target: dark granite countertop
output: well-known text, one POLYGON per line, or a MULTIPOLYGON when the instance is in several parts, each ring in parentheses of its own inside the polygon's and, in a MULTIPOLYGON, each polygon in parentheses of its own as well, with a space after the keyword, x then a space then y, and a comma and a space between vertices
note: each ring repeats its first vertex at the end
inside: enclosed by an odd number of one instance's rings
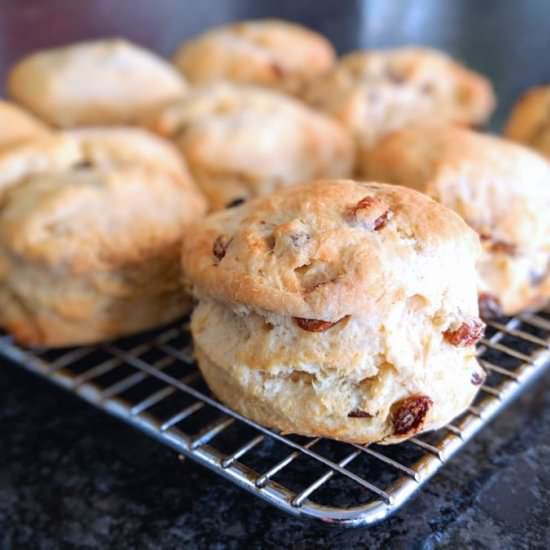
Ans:
POLYGON ((405 508, 383 523, 370 528, 352 529, 333 528, 289 517, 192 462, 179 463, 175 453, 47 383, 10 365, 1 365, 0 378, 0 549, 114 548, 118 549, 179 548, 316 548, 327 547, 394 548, 549 548, 550 532, 550 375, 545 376, 447 465, 405 508))
MULTIPOLYGON (((0 550, 78 548, 314 548, 318 547, 409 548, 550 548, 550 374, 545 376, 450 463, 397 516, 369 529, 334 529, 287 516, 195 464, 178 462, 174 453, 58 389, 8 364, 0 364, 0 550)), ((500 98, 492 128, 498 128, 519 92, 529 86, 550 80, 550 63, 546 62, 550 45, 550 3, 539 0, 456 0, 445 2, 438 0, 270 0, 203 0, 196 2, 133 0, 24 0, 0 0, 0 78, 15 58, 34 49, 84 38, 121 34, 168 55, 184 37, 230 19, 269 16, 285 17, 303 22, 329 35, 341 52, 363 46, 389 46, 410 43, 440 46, 491 77, 500 98)))

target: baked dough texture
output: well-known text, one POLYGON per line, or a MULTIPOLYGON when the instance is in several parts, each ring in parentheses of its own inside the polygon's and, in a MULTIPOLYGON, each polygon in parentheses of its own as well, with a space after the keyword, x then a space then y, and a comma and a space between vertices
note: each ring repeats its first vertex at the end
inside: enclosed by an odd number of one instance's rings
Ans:
POLYGON ((480 252, 479 238, 459 216, 422 194, 409 189, 377 183, 359 183, 348 180, 323 180, 287 188, 233 209, 215 213, 193 225, 183 247, 183 267, 199 301, 192 317, 191 327, 199 365, 211 389, 224 403, 261 424, 286 432, 328 437, 359 443, 396 443, 421 431, 442 427, 469 405, 484 377, 473 346, 484 328, 478 319, 475 263, 480 252), (461 270, 456 270, 456 259, 461 258, 461 270))
POLYGON ((539 86, 528 90, 514 107, 510 116, 505 126, 504 133, 506 137, 513 140, 524 144, 537 150, 546 157, 550 157, 550 86, 539 86))
POLYGON ((57 347, 91 343, 115 338, 169 322, 189 311, 190 300, 180 285, 180 248, 187 224, 201 216, 205 210, 205 201, 194 186, 176 150, 159 138, 140 129, 96 129, 69 131, 16 146, 0 154, 0 324, 22 344, 57 347))
POLYGON ((495 105, 495 97, 489 80, 465 67, 442 52, 428 48, 408 47, 388 50, 355 51, 341 58, 332 70, 310 83, 303 96, 311 105, 333 115, 354 133, 360 149, 368 149, 387 133, 414 123, 434 120, 463 126, 480 125, 487 120, 495 105))
POLYGON ((195 85, 207 84, 224 80, 245 84, 253 84, 275 88, 290 93, 298 93, 307 82, 326 71, 333 65, 335 58, 334 48, 325 37, 300 25, 275 19, 273 20, 251 21, 242 22, 216 28, 182 44, 173 58, 174 63, 191 83, 195 85))
POLYGON ((120 38, 115 38, 78 43, 63 47, 39 51, 21 60, 9 73, 7 86, 9 94, 18 102, 52 125, 65 128, 86 125, 113 125, 135 123, 148 112, 162 104, 178 97, 187 89, 184 79, 169 63, 147 50, 120 38))
POLYGON ((195 89, 183 98, 160 110, 147 124, 152 130, 174 141, 186 159, 193 176, 209 200, 211 209, 216 210, 256 196, 269 194, 280 187, 320 177, 347 177, 352 173, 354 158, 354 145, 347 131, 332 119, 283 94, 257 87, 216 84, 195 89))
POLYGON ((423 192, 460 214, 468 224, 481 235, 483 254, 479 264, 481 296, 495 296, 503 313, 509 315, 544 304, 550 297, 550 167, 543 157, 522 146, 497 137, 489 136, 458 128, 418 127, 398 131, 388 136, 358 161, 363 176, 410 187, 423 192))
POLYGON ((12 102, 0 100, 0 149, 14 145, 32 138, 44 136, 50 132, 47 126, 25 111, 12 102))

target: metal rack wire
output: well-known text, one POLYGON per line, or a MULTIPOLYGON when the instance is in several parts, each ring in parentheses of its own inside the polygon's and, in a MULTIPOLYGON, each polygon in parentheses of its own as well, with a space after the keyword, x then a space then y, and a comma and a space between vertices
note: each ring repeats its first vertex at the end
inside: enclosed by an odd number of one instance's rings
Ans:
POLYGON ((384 519, 400 507, 435 473, 482 428, 550 364, 550 309, 490 323, 486 337, 480 343, 478 354, 488 376, 474 404, 451 424, 440 430, 416 437, 404 443, 389 447, 352 445, 323 439, 281 435, 256 424, 220 404, 209 393, 193 361, 189 333, 180 324, 155 332, 96 347, 84 347, 59 350, 25 349, 16 345, 8 335, 0 334, 0 353, 18 365, 46 378, 155 438, 179 453, 200 463, 252 493, 291 514, 312 517, 330 524, 347 525, 369 525, 384 519))

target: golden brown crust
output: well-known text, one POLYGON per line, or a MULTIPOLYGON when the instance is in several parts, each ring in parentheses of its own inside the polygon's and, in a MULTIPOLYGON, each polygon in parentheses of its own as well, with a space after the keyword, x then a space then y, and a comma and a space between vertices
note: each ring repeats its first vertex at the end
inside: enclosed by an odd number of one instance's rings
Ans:
POLYGON ((338 119, 356 135, 360 149, 367 149, 388 132, 416 123, 429 121, 433 119, 463 126, 479 125, 485 122, 494 108, 495 98, 490 82, 482 76, 466 68, 442 52, 426 48, 409 47, 390 50, 357 51, 342 57, 333 69, 310 84, 303 95, 310 104, 331 114, 338 119))
POLYGON ((541 86, 530 89, 526 92, 514 107, 505 126, 504 135, 513 140, 524 144, 537 150, 545 156, 550 157, 550 86, 541 86))
POLYGON ((218 213, 193 226, 191 230, 193 237, 185 242, 183 260, 186 271, 198 290, 220 300, 248 305, 297 317, 334 321, 358 311, 382 310, 395 299, 400 289, 390 289, 384 280, 398 261, 406 263, 417 255, 416 244, 424 251, 444 248, 451 254, 475 254, 479 248, 478 238, 459 218, 426 197, 407 189, 371 183, 359 184, 348 180, 326 181, 290 187, 268 197, 258 199, 235 209, 218 213), (375 197, 377 203, 358 218, 350 217, 349 210, 367 196, 375 197), (214 244, 221 234, 229 244, 221 261, 213 255, 214 244), (390 220, 380 232, 373 229, 372 223, 388 209, 393 214, 390 220))
POLYGON ((476 360, 474 346, 484 326, 478 321, 475 261, 480 251, 479 239, 457 215, 422 194, 395 186, 339 180, 327 180, 290 187, 232 210, 214 214, 194 226, 184 246, 183 261, 199 302, 193 313, 191 327, 199 365, 209 386, 222 401, 254 420, 279 430, 361 443, 401 441, 421 431, 441 427, 468 406, 477 391, 482 372, 476 360))
POLYGON ((50 124, 61 127, 73 127, 82 125, 121 124, 134 123, 146 113, 164 103, 176 98, 187 89, 184 80, 172 66, 151 52, 120 38, 114 38, 77 43, 68 46, 40 51, 32 54, 18 62, 9 73, 7 86, 10 96, 50 124))
POLYGON ((119 336, 168 322, 186 311, 190 303, 180 286, 179 248, 187 224, 201 216, 205 209, 204 201, 187 174, 185 167, 170 145, 140 129, 94 129, 61 134, 16 147, 0 156, 0 167, 4 167, 4 190, 0 197, 0 324, 27 344, 54 346, 82 344, 119 336))
POLYGON ((173 61, 190 82, 197 86, 223 80, 246 84, 252 84, 266 86, 292 93, 298 92, 308 81, 329 69, 335 61, 335 51, 329 41, 321 35, 300 25, 275 19, 269 20, 241 22, 213 29, 182 45, 174 56, 173 61))
POLYGON ((500 302, 504 313, 511 314, 540 304, 550 297, 550 210, 550 167, 542 157, 521 146, 502 139, 455 128, 419 127, 401 130, 389 135, 367 154, 360 157, 358 163, 364 176, 414 188, 429 195, 457 212, 481 235, 484 252, 479 266, 481 277, 480 290, 494 295, 500 302))
POLYGON ((33 116, 11 102, 0 100, 0 149, 20 143, 36 137, 46 136, 49 132, 48 127, 33 116))
POLYGON ((193 176, 208 198, 212 210, 223 208, 235 201, 267 194, 283 186, 320 177, 348 177, 353 167, 354 147, 350 136, 339 124, 328 117, 312 110, 296 100, 273 91, 255 87, 219 84, 195 89, 179 101, 165 107, 148 122, 148 126, 161 135, 172 139, 186 158, 193 176))

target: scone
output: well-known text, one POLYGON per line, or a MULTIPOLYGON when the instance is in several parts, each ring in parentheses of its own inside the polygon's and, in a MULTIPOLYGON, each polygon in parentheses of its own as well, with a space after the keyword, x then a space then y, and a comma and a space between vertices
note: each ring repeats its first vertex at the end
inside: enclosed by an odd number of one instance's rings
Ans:
POLYGON ((468 69, 442 52, 430 49, 409 47, 400 49, 359 51, 344 56, 327 74, 312 82, 305 91, 304 98, 313 106, 333 115, 354 133, 360 149, 367 149, 388 132, 420 121, 424 122, 433 120, 465 126, 478 125, 485 122, 494 108, 495 100, 490 82, 482 76, 468 69))
POLYGON ((11 102, 0 100, 0 149, 14 145, 32 138, 44 136, 50 132, 47 126, 38 120, 32 115, 11 102))
POLYGON ((353 169, 354 148, 351 137, 339 124, 323 114, 315 112, 296 100, 273 91, 256 87, 216 84, 195 89, 180 100, 162 109, 148 124, 151 129, 173 140, 185 157, 194 178, 208 198, 212 210, 235 205, 256 196, 268 194, 280 187, 320 177, 348 177, 353 169))
POLYGON ((479 134, 465 129, 432 127, 404 129, 386 137, 370 153, 359 159, 363 176, 410 187, 422 191, 459 213, 471 227, 479 233, 483 244, 483 255, 479 264, 481 298, 479 303, 485 317, 501 314, 512 315, 524 309, 539 306, 550 298, 550 168, 544 158, 524 147, 500 138, 479 134))
POLYGON ((71 132, 35 140, 0 154, 0 277, 0 325, 23 344, 55 347, 91 343, 115 338, 170 322, 189 310, 190 300, 180 286, 180 248, 187 224, 201 216, 205 210, 204 200, 192 182, 178 154, 171 145, 139 129, 96 129, 71 132))
POLYGON ((348 180, 326 180, 290 187, 230 210, 216 213, 193 225, 184 243, 183 264, 199 302, 193 314, 191 327, 199 366, 213 392, 230 407, 260 423, 282 431, 362 443, 396 443, 420 431, 442 427, 469 405, 484 377, 476 359, 474 345, 484 329, 478 318, 475 263, 481 250, 477 235, 454 213, 417 191, 379 183, 359 183, 348 180), (461 262, 460 270, 456 269, 457 257, 461 262))
POLYGON ((506 124, 504 132, 505 136, 515 141, 523 143, 537 150, 547 157, 550 157, 550 86, 541 86, 530 89, 520 100, 515 106, 506 124))
POLYGON ((112 125, 134 123, 148 112, 167 102, 180 96, 187 89, 183 77, 168 63, 151 52, 125 40, 118 38, 78 43, 70 46, 40 51, 21 60, 10 72, 7 85, 9 94, 18 102, 34 112, 37 116, 55 126, 62 127, 72 127, 84 125, 112 125))
POLYGON ((182 173, 188 178, 187 168, 178 151, 172 144, 143 129, 127 127, 90 127, 82 129, 68 130, 51 134, 49 139, 35 139, 20 144, 12 150, 0 152, 0 194, 9 187, 18 183, 30 175, 45 172, 63 172, 70 166, 85 166, 89 164, 101 164, 106 166, 122 164, 135 164, 142 167, 148 166, 177 174, 180 178, 182 173))
POLYGON ((174 63, 191 83, 195 85, 213 83, 221 80, 272 87, 290 93, 295 93, 301 90, 308 81, 326 71, 333 65, 335 58, 334 48, 325 37, 300 25, 280 20, 263 20, 242 22, 216 28, 207 32, 188 42, 183 43, 173 58, 174 63))

